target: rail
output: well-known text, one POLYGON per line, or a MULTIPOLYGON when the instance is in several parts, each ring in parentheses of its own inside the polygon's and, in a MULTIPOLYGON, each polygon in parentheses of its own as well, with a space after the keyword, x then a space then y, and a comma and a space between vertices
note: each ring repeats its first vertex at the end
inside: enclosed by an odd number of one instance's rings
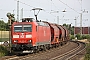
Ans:
MULTIPOLYGON (((84 48, 73 55, 67 58, 66 60, 69 60, 73 59, 76 55, 83 51, 85 51, 86 47, 86 45, 84 48)), ((81 42, 79 43, 81 43, 85 45, 85 43, 81 42)))
MULTIPOLYGON (((75 49, 71 50, 68 52, 50 59, 50 60, 68 60, 73 57, 78 53, 74 54, 75 52, 77 52, 82 46, 81 43, 78 42, 76 42, 79 45, 75 49), (74 55, 73 54, 74 54, 74 55)), ((81 50, 80 52, 83 51, 81 50)), ((83 50, 86 49, 85 48, 83 50)), ((79 52, 78 52, 79 53, 79 52)))

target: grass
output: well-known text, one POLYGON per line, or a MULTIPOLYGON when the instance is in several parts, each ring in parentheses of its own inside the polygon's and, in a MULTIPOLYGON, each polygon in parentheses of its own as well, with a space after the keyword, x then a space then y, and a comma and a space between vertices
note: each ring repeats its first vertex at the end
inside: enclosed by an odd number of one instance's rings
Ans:
POLYGON ((6 47, 5 47, 1 45, 0 46, 0 57, 8 55, 9 52, 6 47))
POLYGON ((85 59, 83 60, 90 60, 90 43, 87 44, 86 52, 87 52, 85 56, 85 59))

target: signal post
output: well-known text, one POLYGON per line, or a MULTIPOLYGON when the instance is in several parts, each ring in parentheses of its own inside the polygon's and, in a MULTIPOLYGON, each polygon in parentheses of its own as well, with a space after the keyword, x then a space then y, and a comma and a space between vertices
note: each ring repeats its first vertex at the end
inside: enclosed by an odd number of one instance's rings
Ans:
POLYGON ((13 23, 14 21, 15 23, 15 19, 14 14, 8 13, 7 14, 8 19, 9 31, 9 49, 11 54, 11 26, 13 23))

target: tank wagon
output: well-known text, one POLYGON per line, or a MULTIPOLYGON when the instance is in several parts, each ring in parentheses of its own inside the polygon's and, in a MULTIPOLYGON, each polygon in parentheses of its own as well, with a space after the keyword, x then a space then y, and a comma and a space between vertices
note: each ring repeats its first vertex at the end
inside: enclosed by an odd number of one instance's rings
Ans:
POLYGON ((22 22, 14 22, 11 27, 11 48, 12 52, 19 53, 25 53, 34 52, 38 52, 39 50, 43 50, 50 49, 52 47, 56 47, 63 43, 63 42, 67 42, 68 41, 67 37, 68 38, 69 33, 67 33, 67 29, 65 28, 63 28, 63 26, 47 22, 43 21, 37 21, 39 22, 36 21, 32 18, 24 18, 23 17, 22 22))

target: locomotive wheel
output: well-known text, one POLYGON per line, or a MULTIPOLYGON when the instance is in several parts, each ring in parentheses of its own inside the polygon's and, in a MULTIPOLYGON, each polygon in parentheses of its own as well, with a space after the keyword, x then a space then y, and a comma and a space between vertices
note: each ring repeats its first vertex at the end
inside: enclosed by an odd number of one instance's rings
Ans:
POLYGON ((44 45, 44 49, 42 50, 46 51, 47 49, 46 50, 46 45, 44 45))
POLYGON ((39 53, 39 48, 37 46, 37 49, 34 49, 34 53, 39 53))
POLYGON ((62 46, 63 44, 61 41, 60 45, 62 46))
POLYGON ((50 50, 50 45, 47 45, 46 49, 49 50, 50 50))

